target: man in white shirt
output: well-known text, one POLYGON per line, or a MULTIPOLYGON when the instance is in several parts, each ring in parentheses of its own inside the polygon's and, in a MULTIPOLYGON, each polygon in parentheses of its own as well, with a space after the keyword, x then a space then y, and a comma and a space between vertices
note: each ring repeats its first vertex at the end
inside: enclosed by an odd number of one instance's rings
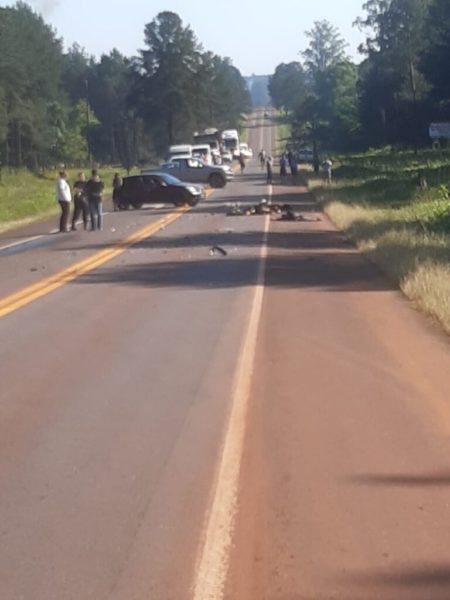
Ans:
POLYGON ((69 185, 67 181, 67 175, 65 171, 60 171, 56 184, 56 198, 61 208, 61 213, 59 231, 61 232, 65 232, 69 231, 68 227, 68 223, 70 214, 71 198, 71 190, 69 185))

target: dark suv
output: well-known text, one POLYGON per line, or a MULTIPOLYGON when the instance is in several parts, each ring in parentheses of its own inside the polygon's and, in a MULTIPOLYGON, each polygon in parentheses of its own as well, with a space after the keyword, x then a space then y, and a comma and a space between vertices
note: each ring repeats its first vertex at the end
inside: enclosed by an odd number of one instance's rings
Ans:
POLYGON ((122 186, 119 191, 118 206, 123 210, 132 207, 136 209, 140 208, 145 204, 150 204, 154 203, 163 204, 169 203, 178 206, 188 204, 194 207, 204 195, 204 191, 201 186, 183 183, 176 178, 166 173, 153 173, 151 174, 143 174, 124 177, 122 186))

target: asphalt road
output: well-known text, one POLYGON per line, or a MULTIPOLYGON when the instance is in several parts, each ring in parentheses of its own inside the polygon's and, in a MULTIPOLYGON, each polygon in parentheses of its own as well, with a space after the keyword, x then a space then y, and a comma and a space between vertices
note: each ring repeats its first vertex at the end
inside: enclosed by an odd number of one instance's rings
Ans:
MULTIPOLYGON (((167 207, 107 215, 103 232, 50 235, 53 224, 43 223, 0 237, 0 600, 332 600, 448 600, 450 596, 450 357, 448 340, 407 302, 331 225, 302 186, 276 180, 272 191, 255 159, 235 181, 192 210, 176 212, 167 207), (227 216, 231 203, 252 204, 273 193, 273 202, 294 204, 307 220, 289 223, 264 216, 227 216), (225 248, 227 256, 209 254, 213 245, 225 248)), ((255 152, 275 147, 275 126, 259 114, 250 122, 249 141, 255 152)))

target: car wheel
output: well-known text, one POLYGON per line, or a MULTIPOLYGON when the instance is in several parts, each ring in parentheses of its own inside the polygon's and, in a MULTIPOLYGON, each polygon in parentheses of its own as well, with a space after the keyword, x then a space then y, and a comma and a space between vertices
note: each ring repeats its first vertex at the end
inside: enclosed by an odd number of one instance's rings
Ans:
POLYGON ((223 188, 226 184, 226 179, 220 175, 216 173, 212 174, 209 178, 209 183, 212 188, 223 188))
POLYGON ((143 203, 141 202, 135 202, 137 203, 133 203, 133 207, 135 210, 139 210, 140 209, 143 207, 143 203))
POLYGON ((188 205, 192 207, 196 206, 198 204, 199 200, 199 198, 197 197, 191 197, 187 202, 188 205))
POLYGON ((128 210, 130 206, 129 203, 124 202, 120 202, 118 205, 119 210, 128 210))

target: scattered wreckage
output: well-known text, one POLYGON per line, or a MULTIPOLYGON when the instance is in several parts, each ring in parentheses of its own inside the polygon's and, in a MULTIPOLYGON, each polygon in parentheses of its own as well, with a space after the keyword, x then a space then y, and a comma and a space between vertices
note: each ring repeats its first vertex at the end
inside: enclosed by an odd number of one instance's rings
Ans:
POLYGON ((232 204, 227 216, 242 216, 261 215, 272 214, 277 215, 281 218, 278 220, 293 221, 298 221, 313 222, 320 221, 320 218, 316 216, 306 216, 299 212, 296 212, 291 204, 271 204, 267 199, 263 198, 258 204, 246 207, 242 207, 239 203, 232 204))

